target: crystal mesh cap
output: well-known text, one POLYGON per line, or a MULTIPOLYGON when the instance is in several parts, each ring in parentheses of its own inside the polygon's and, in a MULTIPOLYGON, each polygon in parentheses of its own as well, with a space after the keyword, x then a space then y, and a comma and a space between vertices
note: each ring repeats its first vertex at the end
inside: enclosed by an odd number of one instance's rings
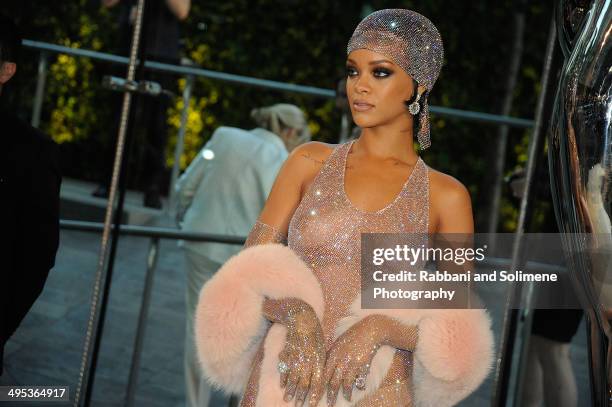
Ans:
MULTIPOLYGON (((372 13, 359 23, 347 45, 347 55, 358 49, 367 49, 384 55, 408 73, 418 84, 426 87, 426 96, 432 88, 441 70, 444 55, 442 39, 437 29, 430 20, 418 13, 405 9, 384 9, 372 13)), ((429 138, 429 112, 427 100, 422 98, 423 106, 419 114, 420 127, 418 138, 422 148, 426 148, 430 145, 429 138)))

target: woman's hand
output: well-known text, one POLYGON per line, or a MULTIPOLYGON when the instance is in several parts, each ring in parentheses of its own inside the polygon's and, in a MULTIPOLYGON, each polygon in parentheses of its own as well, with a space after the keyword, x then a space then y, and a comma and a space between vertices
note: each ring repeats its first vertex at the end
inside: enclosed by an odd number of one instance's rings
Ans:
POLYGON ((295 406, 302 406, 310 389, 311 391, 309 406, 316 406, 321 398, 323 386, 323 370, 325 362, 325 350, 323 334, 319 321, 313 310, 303 309, 287 318, 287 333, 285 346, 279 357, 279 370, 281 374, 280 384, 285 390, 284 401, 291 401, 295 395, 295 406))
POLYGON ((287 327, 286 341, 285 346, 279 355, 278 371, 280 372, 280 380, 281 388, 285 388, 285 401, 290 401, 295 396, 296 406, 301 406, 311 389, 310 406, 315 406, 321 398, 323 386, 322 376, 325 360, 325 350, 323 334, 317 315, 310 305, 298 298, 290 298, 274 299, 266 298, 263 304, 263 313, 270 321, 280 323, 287 327))
POLYGON ((347 401, 351 401, 353 384, 360 390, 365 390, 365 381, 374 355, 383 342, 384 334, 376 319, 371 316, 363 319, 355 324, 336 340, 328 353, 325 369, 324 382, 328 384, 327 405, 334 406, 340 386, 342 386, 344 395, 347 401))

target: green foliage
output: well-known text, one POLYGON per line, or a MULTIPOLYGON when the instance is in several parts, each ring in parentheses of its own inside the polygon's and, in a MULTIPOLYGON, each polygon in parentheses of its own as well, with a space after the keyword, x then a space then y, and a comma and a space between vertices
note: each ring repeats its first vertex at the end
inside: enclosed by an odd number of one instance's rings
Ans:
MULTIPOLYGON (((194 158, 201 146, 201 140, 202 134, 205 128, 212 129, 219 127, 215 116, 207 114, 208 106, 217 103, 218 99, 218 94, 215 88, 211 88, 208 96, 198 96, 192 97, 189 101, 186 122, 183 153, 180 160, 180 168, 184 170, 194 158)), ((174 154, 182 117, 184 106, 183 98, 178 96, 168 112, 168 123, 170 126, 170 136, 166 156, 166 165, 171 168, 174 164, 174 154)), ((186 85, 186 79, 179 79, 178 85, 181 95, 186 85)))

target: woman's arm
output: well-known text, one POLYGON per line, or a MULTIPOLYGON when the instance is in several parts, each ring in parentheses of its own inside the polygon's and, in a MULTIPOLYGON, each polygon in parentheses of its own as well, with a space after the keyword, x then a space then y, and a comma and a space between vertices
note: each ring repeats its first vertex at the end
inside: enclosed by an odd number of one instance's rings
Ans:
MULTIPOLYGON (((289 223, 301 199, 305 183, 309 182, 317 174, 321 164, 313 167, 313 160, 305 157, 321 156, 323 144, 310 142, 302 145, 294 149, 281 168, 273 185, 259 218, 249 234, 245 243, 245 248, 260 244, 273 243, 286 243, 289 223)), ((288 302, 266 299, 263 308, 265 316, 273 322, 282 322, 287 320, 290 312, 297 313, 298 309, 303 312, 313 314, 308 311, 309 305, 298 299, 293 299, 288 302)))
POLYGON ((413 325, 405 325, 393 318, 379 314, 375 314, 366 317, 360 322, 366 324, 369 330, 375 333, 376 337, 376 343, 379 345, 389 345, 401 350, 414 351, 418 337, 418 328, 413 325))
POLYGON ((265 204, 255 226, 248 237, 246 247, 256 244, 271 243, 281 243, 281 240, 285 240, 288 232, 289 223, 295 211, 301 200, 304 187, 313 179, 322 165, 307 157, 319 157, 325 154, 323 143, 310 142, 297 147, 291 153, 280 169, 273 184, 265 204))
MULTIPOLYGON (((289 222, 302 197, 303 184, 314 177, 318 169, 302 154, 310 148, 307 144, 293 151, 279 172, 257 223, 249 234, 244 250, 227 261, 202 289, 196 312, 196 334, 200 363, 209 380, 229 392, 243 392, 250 376, 253 384, 259 369, 252 364, 260 344, 271 334, 277 338, 285 337, 285 344, 270 356, 280 362, 279 369, 285 372, 281 377, 281 384, 285 385, 286 397, 304 400, 309 389, 319 389, 325 357, 324 339, 318 318, 324 313, 323 296, 319 282, 307 265, 287 247, 276 244, 286 240, 289 222), (276 322, 270 326, 269 321, 276 322)), ((249 398, 256 397, 258 386, 249 387, 249 398)), ((311 393, 311 405, 318 399, 320 393, 311 393)))
MULTIPOLYGON (((280 361, 291 367, 286 373, 282 373, 280 386, 285 388, 285 401, 291 400, 294 396, 299 402, 304 400, 309 390, 313 390, 309 404, 314 405, 321 396, 322 375, 325 353, 321 325, 312 306, 300 298, 290 297, 273 299, 265 297, 262 306, 262 315, 272 322, 279 323, 287 327, 287 335, 285 348, 279 356, 280 361)), ((258 220, 247 237, 245 248, 268 243, 286 243, 290 220, 301 199, 305 184, 315 176, 320 167, 313 165, 313 161, 305 158, 320 155, 322 145, 319 143, 308 143, 294 149, 281 168, 258 220)))
MULTIPOLYGON (((473 220, 471 200, 468 190, 459 181, 445 174, 434 172, 432 178, 431 204, 434 216, 438 220, 436 234, 464 234, 468 235, 473 233, 473 220)), ((418 330, 416 326, 407 326, 393 318, 378 313, 364 318, 363 323, 368 325, 372 331, 376 333, 377 339, 380 344, 389 345, 401 350, 414 350, 418 339, 418 330)), ((451 269, 457 265, 452 264, 438 265, 442 269, 451 269)))
MULTIPOLYGON (((401 350, 414 351, 419 341, 419 331, 416 320, 412 324, 381 312, 367 314, 347 330, 336 340, 328 355, 325 374, 325 382, 329 383, 329 392, 328 399, 335 400, 340 387, 342 387, 346 399, 351 400, 352 388, 356 377, 365 377, 369 370, 372 359, 380 346, 388 345, 401 350)), ((441 173, 432 171, 430 179, 430 197, 432 216, 436 221, 436 233, 460 233, 469 234, 473 232, 473 222, 470 197, 466 188, 454 178, 441 173)))
POLYGON ((431 171, 431 177, 430 198, 432 214, 438 220, 435 233, 440 234, 449 233, 472 234, 474 231, 474 226, 472 208, 470 194, 466 187, 453 177, 435 171, 431 171))

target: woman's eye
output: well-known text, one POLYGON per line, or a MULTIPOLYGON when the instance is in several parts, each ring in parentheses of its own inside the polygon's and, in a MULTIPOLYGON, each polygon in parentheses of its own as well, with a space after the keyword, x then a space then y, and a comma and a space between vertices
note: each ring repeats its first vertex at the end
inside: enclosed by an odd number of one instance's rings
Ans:
POLYGON ((357 72, 354 68, 350 67, 348 67, 347 66, 346 71, 348 77, 354 76, 358 73, 357 72))
POLYGON ((390 76, 392 73, 392 72, 386 69, 384 69, 378 68, 380 69, 375 69, 373 72, 375 77, 383 78, 386 77, 390 76))

